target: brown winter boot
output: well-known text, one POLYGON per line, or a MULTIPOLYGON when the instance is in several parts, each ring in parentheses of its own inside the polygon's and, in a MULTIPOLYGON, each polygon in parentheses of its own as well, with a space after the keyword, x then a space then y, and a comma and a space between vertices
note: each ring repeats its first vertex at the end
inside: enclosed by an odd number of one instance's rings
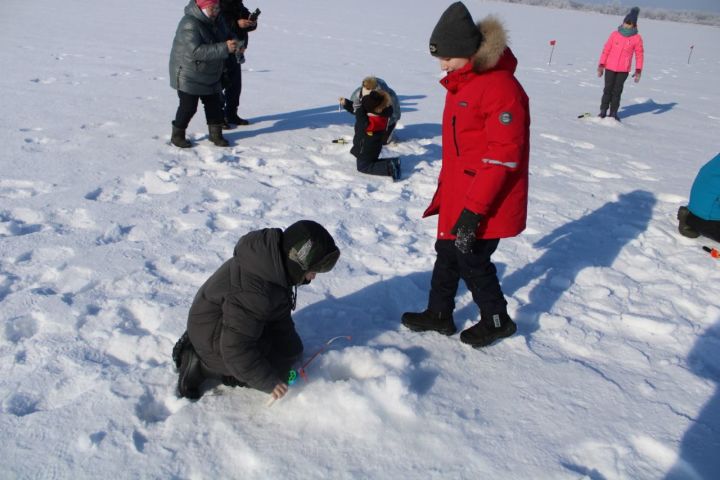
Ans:
POLYGON ((185 136, 187 130, 176 127, 174 121, 172 123, 172 128, 171 143, 176 146, 182 148, 188 148, 193 145, 187 140, 185 136))
POLYGON ((224 147, 229 146, 229 142, 223 137, 222 132, 222 124, 208 124, 209 134, 209 140, 217 146, 224 147))

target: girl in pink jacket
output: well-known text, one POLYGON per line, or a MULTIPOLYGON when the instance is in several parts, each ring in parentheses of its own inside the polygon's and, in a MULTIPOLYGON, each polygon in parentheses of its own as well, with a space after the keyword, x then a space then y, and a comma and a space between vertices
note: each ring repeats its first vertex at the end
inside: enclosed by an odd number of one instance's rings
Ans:
POLYGON ((635 65, 634 82, 639 82, 643 65, 643 58, 644 54, 642 38, 638 32, 637 23, 639 12, 639 7, 633 7, 624 19, 623 23, 616 31, 612 32, 605 44, 599 60, 598 73, 599 78, 605 74, 605 84, 601 104, 599 117, 605 118, 610 108, 609 115, 619 121, 618 112, 623 87, 631 69, 632 58, 635 54, 635 65))

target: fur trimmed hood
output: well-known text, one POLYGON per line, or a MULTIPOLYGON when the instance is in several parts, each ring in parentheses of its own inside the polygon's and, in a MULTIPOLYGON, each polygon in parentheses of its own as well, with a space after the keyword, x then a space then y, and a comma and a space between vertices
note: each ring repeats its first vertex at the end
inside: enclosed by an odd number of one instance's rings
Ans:
POLYGON ((379 114, 388 107, 392 105, 392 99, 389 93, 383 90, 373 90, 382 96, 382 101, 376 108, 371 111, 367 113, 379 114))
POLYGON ((503 24, 500 19, 494 16, 488 16, 476 24, 482 34, 483 40, 480 46, 471 59, 474 71, 480 73, 492 69, 497 66, 500 59, 508 46, 508 34, 503 24))

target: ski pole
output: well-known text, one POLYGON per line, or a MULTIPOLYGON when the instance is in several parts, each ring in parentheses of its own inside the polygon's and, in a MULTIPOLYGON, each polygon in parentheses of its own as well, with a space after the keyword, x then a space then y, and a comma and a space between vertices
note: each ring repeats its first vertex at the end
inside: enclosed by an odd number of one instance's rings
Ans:
POLYGON ((720 252, 716 248, 712 248, 707 246, 703 246, 702 249, 710 254, 711 257, 716 259, 720 259, 720 252))

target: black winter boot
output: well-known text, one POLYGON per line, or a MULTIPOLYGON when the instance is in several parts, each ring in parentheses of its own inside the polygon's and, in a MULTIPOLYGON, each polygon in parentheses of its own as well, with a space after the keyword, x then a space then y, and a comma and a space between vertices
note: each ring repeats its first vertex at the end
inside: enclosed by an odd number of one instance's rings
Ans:
POLYGON ((686 237, 691 238, 696 238, 700 236, 699 232, 698 232, 691 227, 687 225, 687 218, 690 211, 686 206, 681 206, 677 213, 677 218, 679 222, 678 226, 678 230, 680 234, 686 237))
POLYGON ((192 347, 189 339, 189 335, 186 330, 176 343, 173 348, 172 353, 172 359, 178 371, 181 365, 182 355, 183 350, 188 346, 192 347))
POLYGON ((192 147, 192 144, 187 140, 185 136, 186 130, 176 127, 174 121, 172 123, 172 128, 171 143, 176 146, 182 148, 187 148, 192 147))
POLYGON ((504 313, 482 316, 480 322, 469 328, 461 332, 460 338, 462 342, 477 348, 488 346, 498 339, 508 337, 512 335, 517 331, 517 327, 508 314, 504 313))
POLYGON ((179 369, 178 384, 178 390, 179 396, 191 399, 198 399, 201 395, 199 389, 204 380, 201 367, 200 360, 193 347, 189 345, 182 350, 181 361, 179 369))
POLYGON ((401 169, 400 161, 399 157, 393 157, 391 158, 387 158, 388 171, 389 175, 393 178, 393 181, 398 181, 401 176, 401 172, 400 167, 401 169))
POLYGON ((222 124, 208 124, 209 134, 209 140, 217 146, 224 147, 229 146, 229 142, 223 137, 222 132, 222 124))
POLYGON ((245 126, 250 124, 251 123, 247 120, 242 118, 237 115, 237 112, 231 112, 226 116, 225 121, 225 122, 229 124, 233 124, 237 126, 245 126))
POLYGON ((446 314, 434 312, 427 310, 421 313, 407 312, 402 315, 402 324, 411 330, 416 332, 431 331, 435 331, 444 335, 453 335, 457 331, 452 314, 446 314))

